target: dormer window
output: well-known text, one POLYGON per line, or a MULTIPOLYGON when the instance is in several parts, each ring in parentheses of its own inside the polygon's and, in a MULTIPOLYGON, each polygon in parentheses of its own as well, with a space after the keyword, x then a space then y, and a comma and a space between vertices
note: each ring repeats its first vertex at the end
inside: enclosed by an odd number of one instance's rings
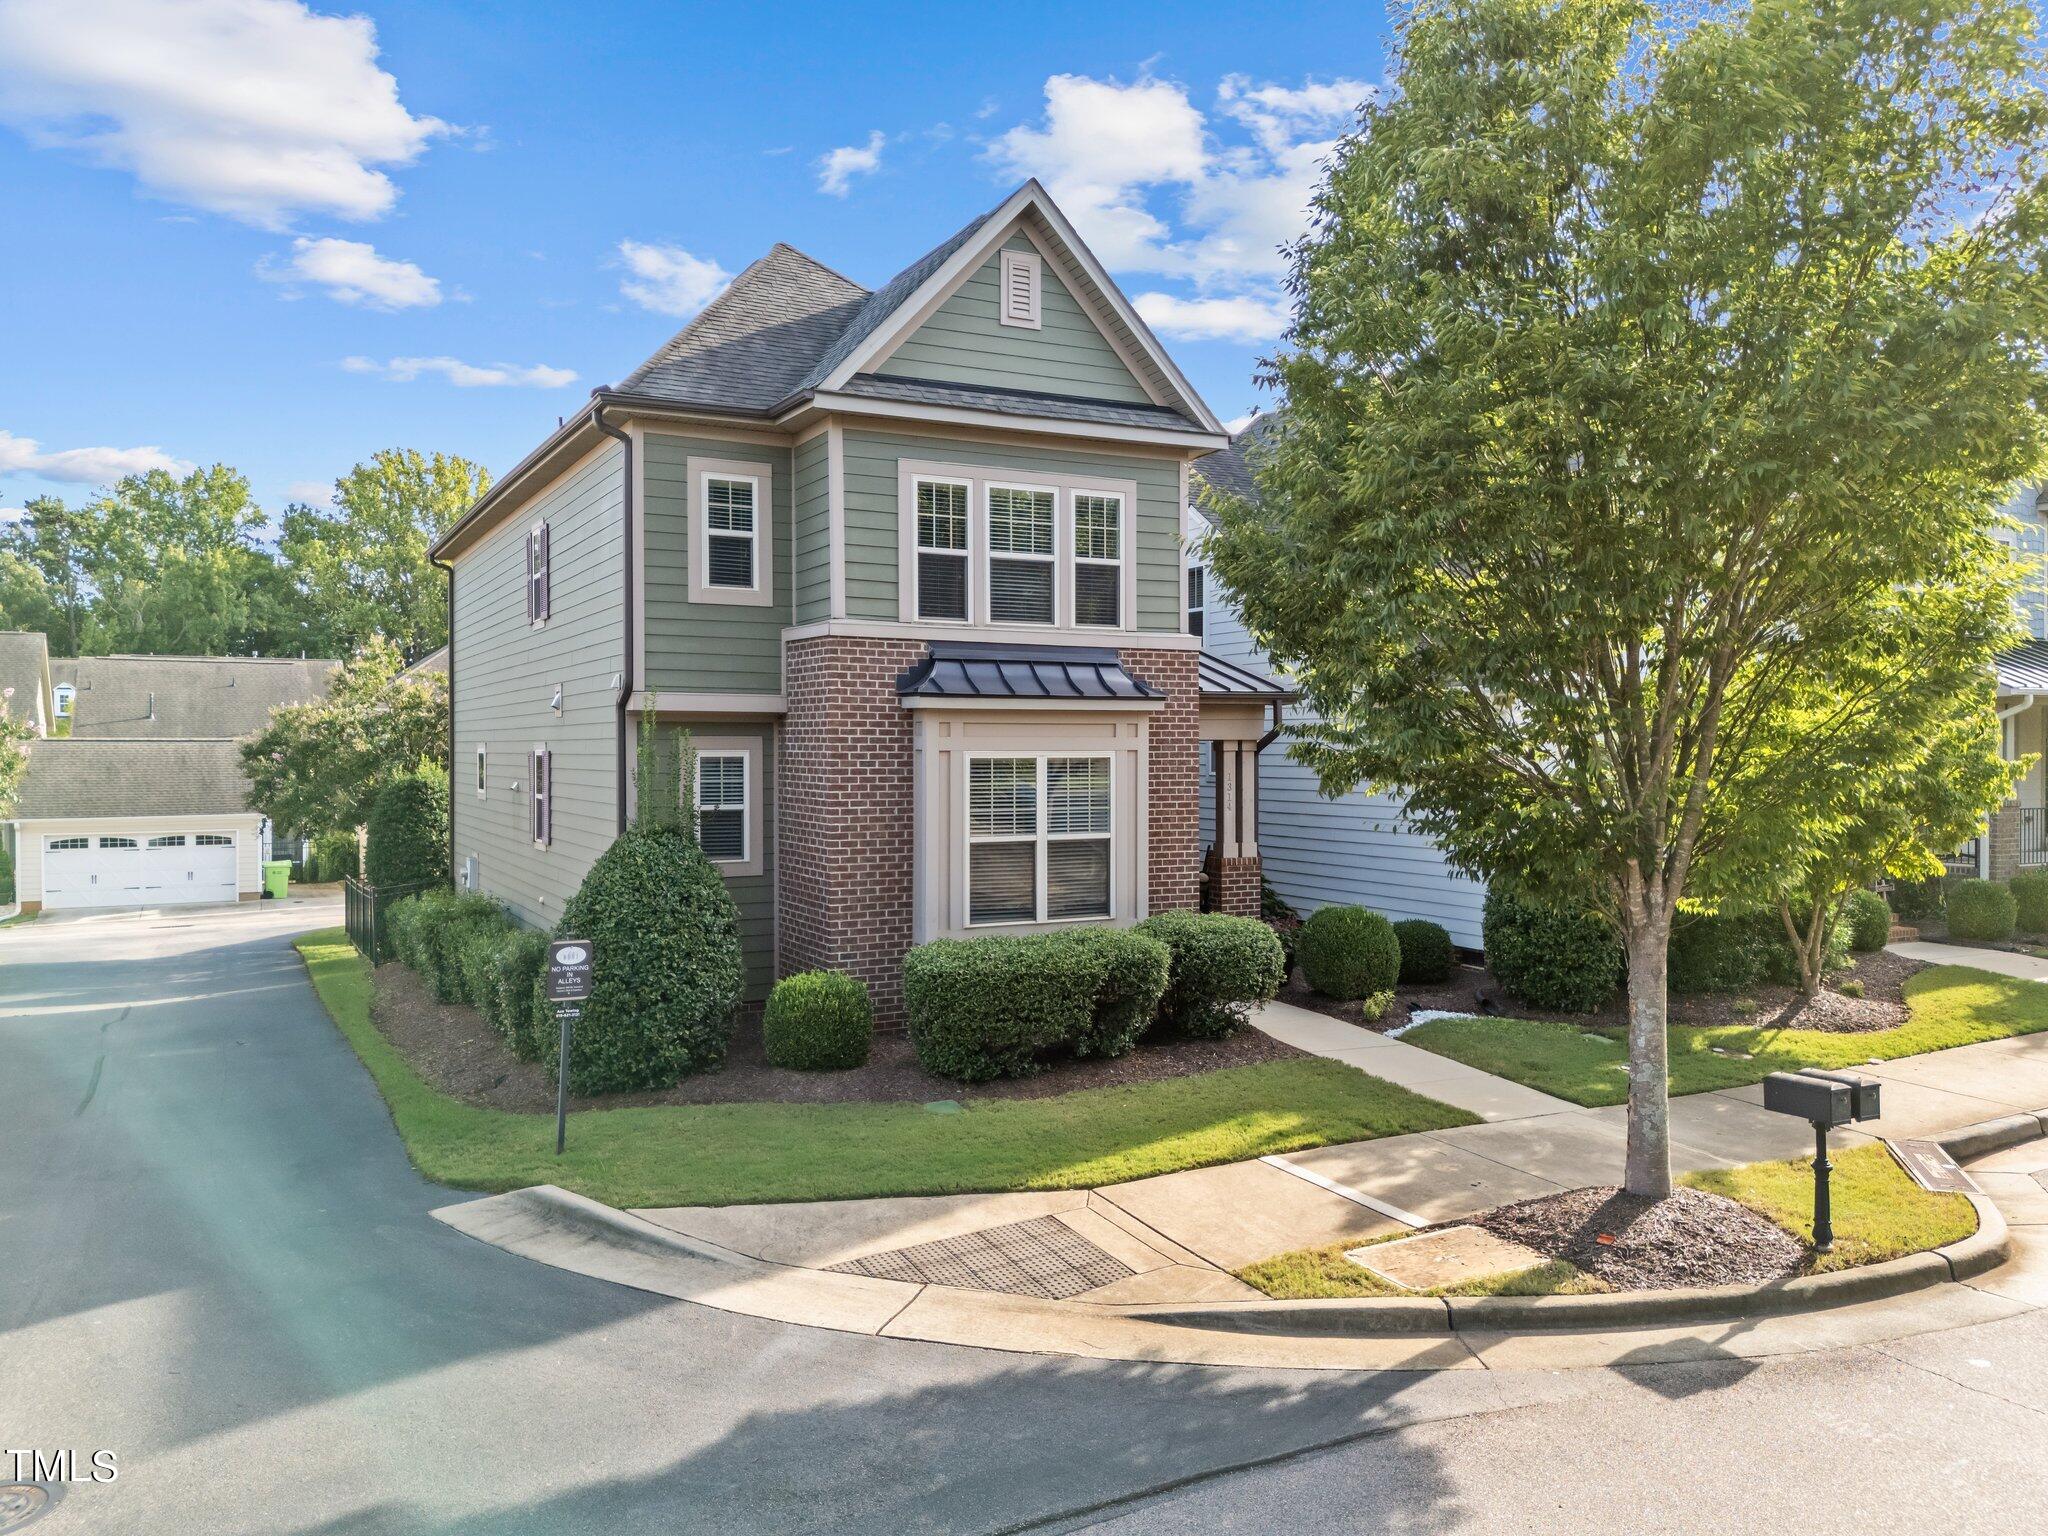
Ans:
POLYGON ((1041 263, 1038 254, 1028 251, 1005 250, 1001 253, 999 318, 1002 325, 1034 329, 1041 328, 1041 263))
POLYGON ((58 685, 53 690, 55 715, 59 719, 69 719, 72 714, 75 686, 67 683, 58 685))

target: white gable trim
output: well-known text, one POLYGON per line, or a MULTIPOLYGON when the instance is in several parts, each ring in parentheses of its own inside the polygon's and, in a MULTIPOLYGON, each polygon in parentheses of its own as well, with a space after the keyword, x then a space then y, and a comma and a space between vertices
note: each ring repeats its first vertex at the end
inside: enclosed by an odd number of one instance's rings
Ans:
POLYGON ((1223 433, 1222 424, 1184 376, 1037 181, 1028 181, 853 351, 818 386, 819 393, 836 392, 857 373, 870 371, 885 359, 1003 245, 1028 211, 1041 218, 1064 251, 1056 252, 1028 225, 1022 226, 1027 237, 1053 267, 1082 280, 1068 285, 1153 402, 1166 406, 1177 402, 1161 398, 1147 372, 1157 372, 1180 398, 1177 403, 1211 432, 1223 433), (1115 331, 1120 327, 1136 342, 1143 363, 1120 343, 1115 331), (1116 324, 1102 325, 1105 309, 1116 324))

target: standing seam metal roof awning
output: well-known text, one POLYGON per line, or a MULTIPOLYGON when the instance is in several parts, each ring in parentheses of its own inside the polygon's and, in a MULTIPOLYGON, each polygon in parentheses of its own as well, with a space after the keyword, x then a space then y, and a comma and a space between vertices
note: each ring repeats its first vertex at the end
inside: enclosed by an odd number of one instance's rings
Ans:
POLYGON ((1203 700, 1231 700, 1291 702, 1298 698, 1297 692, 1259 673, 1204 651, 1198 661, 1199 693, 1203 700))
POLYGON ((1995 662, 1998 690, 2001 695, 2009 695, 2048 692, 2048 641, 2030 640, 2015 648, 1998 653, 1995 662))
POLYGON ((897 676, 897 693, 906 700, 945 699, 964 702, 1023 700, 1060 704, 1105 702, 1147 706, 1164 702, 1165 694, 1126 671, 1113 648, 1007 645, 998 643, 940 642, 931 645, 929 656, 897 676))

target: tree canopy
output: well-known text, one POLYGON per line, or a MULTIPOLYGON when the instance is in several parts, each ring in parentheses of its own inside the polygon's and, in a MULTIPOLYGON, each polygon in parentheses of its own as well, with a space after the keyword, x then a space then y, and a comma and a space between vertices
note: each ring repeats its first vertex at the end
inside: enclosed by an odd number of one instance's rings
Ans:
POLYGON ((1285 414, 1255 466, 1258 504, 1216 497, 1210 563, 1322 720, 1297 750, 1334 793, 1365 781, 1394 787, 1460 866, 1500 885, 1596 906, 1617 926, 1630 956, 1630 1190, 1668 1191, 1664 953, 1676 905, 1738 849, 1754 798, 1795 819, 1813 815, 1763 767, 1829 760, 1869 714, 1983 674, 2012 625, 2010 560, 1991 533, 2003 492, 2042 465, 2041 361, 2048 336, 2048 225, 2038 180, 2048 117, 2038 79, 2040 20, 2019 0, 1758 0, 1671 22, 1637 0, 1424 0, 1401 17, 1398 77, 1336 150, 1290 269, 1296 320, 1269 374, 1285 414), (1854 708, 1815 709, 1820 689, 1853 679, 1854 708), (1934 634, 1948 665, 1929 673, 1934 634))

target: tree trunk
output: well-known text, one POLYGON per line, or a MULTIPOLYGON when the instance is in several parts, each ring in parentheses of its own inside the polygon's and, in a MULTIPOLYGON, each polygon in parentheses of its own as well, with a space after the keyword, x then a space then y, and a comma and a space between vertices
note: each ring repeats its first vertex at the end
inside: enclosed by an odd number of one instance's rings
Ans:
POLYGON ((1627 1193, 1657 1199, 1668 1197, 1672 1187, 1669 1150, 1667 996, 1667 956, 1670 927, 1669 916, 1646 917, 1639 912, 1627 938, 1629 1085, 1625 1186, 1627 1193))

